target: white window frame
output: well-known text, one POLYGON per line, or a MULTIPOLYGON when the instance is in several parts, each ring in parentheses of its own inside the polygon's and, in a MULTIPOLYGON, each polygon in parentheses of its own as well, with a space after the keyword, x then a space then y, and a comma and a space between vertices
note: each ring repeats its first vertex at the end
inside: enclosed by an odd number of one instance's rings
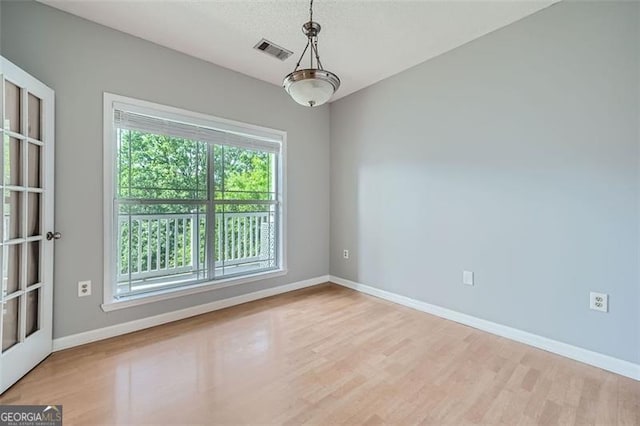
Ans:
POLYGON ((103 171, 104 257, 103 303, 101 307, 105 312, 232 286, 287 275, 286 202, 286 148, 287 132, 240 122, 128 97, 105 92, 103 102, 103 171), (239 276, 206 281, 173 288, 160 289, 153 292, 116 299, 114 293, 116 274, 116 248, 114 206, 116 190, 116 173, 115 169, 117 152, 115 143, 114 108, 124 107, 129 111, 143 113, 161 113, 164 118, 217 129, 223 131, 250 135, 262 138, 281 140, 280 160, 277 175, 277 205, 279 220, 277 227, 279 265, 277 269, 239 276))

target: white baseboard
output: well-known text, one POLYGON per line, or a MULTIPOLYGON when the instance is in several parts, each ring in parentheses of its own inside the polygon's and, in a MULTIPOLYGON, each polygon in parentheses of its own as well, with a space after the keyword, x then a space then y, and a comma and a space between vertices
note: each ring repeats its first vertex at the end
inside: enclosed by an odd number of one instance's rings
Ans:
POLYGON ((187 308, 119 324, 53 339, 53 351, 57 351, 109 338, 171 322, 233 306, 296 290, 328 282, 330 277, 327 275, 262 290, 229 298, 187 308))
POLYGON ((531 333, 482 319, 441 307, 366 285, 331 275, 330 281, 348 288, 434 315, 525 344, 606 370, 640 381, 640 365, 558 341, 531 333))

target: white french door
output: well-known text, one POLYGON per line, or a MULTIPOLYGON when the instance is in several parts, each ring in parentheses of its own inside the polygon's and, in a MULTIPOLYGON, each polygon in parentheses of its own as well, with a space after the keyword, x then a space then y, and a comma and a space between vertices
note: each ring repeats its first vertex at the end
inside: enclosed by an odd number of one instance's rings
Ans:
POLYGON ((2 278, 0 284, 0 394, 4 391, 52 352, 53 240, 60 237, 53 231, 54 122, 54 92, 49 88, 4 58, 0 57, 0 134, 2 142, 0 153, 0 191, 2 195, 0 206, 3 222, 0 228, 0 267, 2 278))

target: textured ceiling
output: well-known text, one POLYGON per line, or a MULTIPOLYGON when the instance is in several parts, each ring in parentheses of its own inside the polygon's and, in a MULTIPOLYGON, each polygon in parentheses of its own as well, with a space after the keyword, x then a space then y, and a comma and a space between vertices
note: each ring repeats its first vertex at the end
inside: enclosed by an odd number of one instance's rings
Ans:
MULTIPOLYGON (((340 77, 342 85, 333 100, 347 95, 531 14, 556 2, 557 0, 524 1, 520 0, 470 1, 386 1, 314 0, 314 19, 323 26, 318 41, 323 66, 340 77)), ((107 26, 280 86, 283 77, 293 69, 306 41, 300 27, 308 18, 308 2, 304 0, 250 0, 220 1, 176 0, 118 1, 88 0, 76 1, 42 0, 46 4, 107 26), (251 48, 263 37, 294 52, 284 63, 251 48)))

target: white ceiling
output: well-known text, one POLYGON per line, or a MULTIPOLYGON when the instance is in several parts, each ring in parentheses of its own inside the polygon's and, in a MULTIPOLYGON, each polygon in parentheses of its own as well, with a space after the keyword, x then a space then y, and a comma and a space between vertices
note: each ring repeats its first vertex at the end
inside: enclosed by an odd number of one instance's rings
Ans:
MULTIPOLYGON (((324 67, 340 76, 342 84, 334 99, 338 99, 547 7, 559 0, 482 0, 460 1, 450 0, 432 1, 314 0, 314 20, 322 25, 319 41, 319 51, 324 67)), ((274 84, 281 85, 283 77, 292 70, 307 40, 299 28, 308 18, 308 0, 146 0, 113 1, 97 0, 42 0, 48 5, 110 27, 274 84), (295 53, 283 62, 253 49, 254 45, 263 37, 295 53)))

